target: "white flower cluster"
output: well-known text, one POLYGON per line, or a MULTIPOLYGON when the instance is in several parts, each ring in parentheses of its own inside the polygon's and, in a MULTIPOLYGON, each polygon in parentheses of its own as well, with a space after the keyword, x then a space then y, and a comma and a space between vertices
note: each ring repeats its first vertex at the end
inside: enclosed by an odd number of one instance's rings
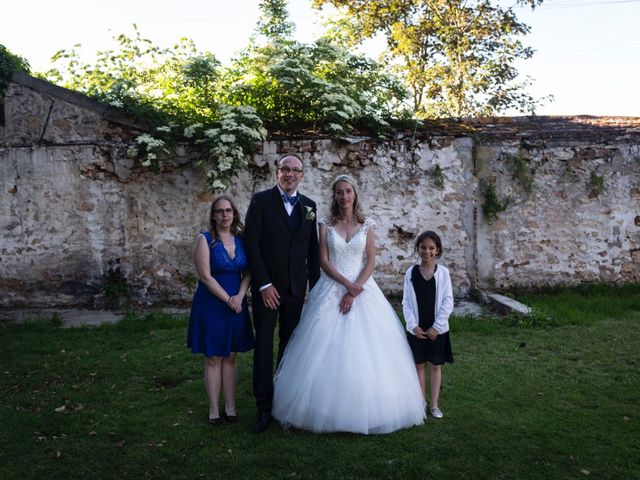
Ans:
POLYGON ((375 113, 371 113, 370 116, 373 121, 377 123, 377 125, 382 126, 388 127, 390 124, 382 118, 379 114, 375 113))
POLYGON ((236 140, 236 136, 232 134, 221 134, 219 138, 222 143, 234 143, 236 140))
POLYGON ((196 134, 197 130, 203 127, 203 123, 195 123, 185 128, 183 133, 186 138, 191 138, 196 134))
MULTIPOLYGON (((217 191, 227 188, 228 181, 231 176, 248 164, 247 153, 254 148, 256 143, 265 140, 268 131, 263 127, 261 119, 257 116, 254 108, 245 106, 239 107, 225 107, 221 109, 221 117, 217 126, 210 128, 205 127, 202 123, 195 123, 184 128, 183 135, 204 148, 204 156, 198 162, 202 164, 207 164, 207 180, 211 189, 217 191)), ((136 138, 136 145, 129 148, 126 153, 132 157, 140 156, 140 161, 143 166, 157 165, 162 157, 162 153, 168 153, 165 141, 150 134, 142 134, 136 138)), ((156 132, 169 140, 167 134, 171 134, 175 124, 171 124, 157 127, 156 132)))
MULTIPOLYGON (((218 127, 204 130, 196 143, 203 145, 207 148, 208 160, 212 165, 207 174, 208 181, 212 190, 220 190, 226 188, 228 180, 234 173, 247 165, 247 160, 245 148, 251 148, 257 142, 264 140, 267 134, 253 108, 242 106, 233 108, 227 107, 222 110, 222 117, 218 127)), ((197 131, 194 127, 193 132, 197 131)))
POLYGON ((326 92, 320 98, 320 102, 325 105, 321 110, 321 113, 327 123, 325 127, 331 134, 342 134, 350 129, 348 123, 361 114, 361 108, 354 99, 344 93, 336 92, 326 92))
POLYGON ((136 141, 139 145, 146 144, 146 150, 149 151, 160 148, 164 147, 165 143, 163 140, 155 138, 148 134, 142 134, 136 138, 136 141))
MULTIPOLYGON (((161 139, 156 138, 148 134, 141 134, 136 139, 137 146, 132 146, 127 149, 127 155, 132 158, 136 157, 142 153, 141 165, 147 167, 157 163, 160 153, 166 153, 168 152, 165 147, 165 142, 161 139)), ((159 127, 158 130, 162 132, 166 132, 163 128, 172 129, 168 127, 159 127)))

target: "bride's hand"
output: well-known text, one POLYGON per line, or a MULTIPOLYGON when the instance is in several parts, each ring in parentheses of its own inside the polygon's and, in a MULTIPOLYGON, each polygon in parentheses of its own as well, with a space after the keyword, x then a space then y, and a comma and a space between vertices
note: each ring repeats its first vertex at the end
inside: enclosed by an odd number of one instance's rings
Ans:
POLYGON ((349 294, 354 297, 358 296, 363 290, 363 287, 362 287, 356 283, 352 282, 351 282, 346 285, 346 286, 348 294, 349 294))
POLYGON ((353 302, 355 298, 350 293, 346 293, 343 297, 340 303, 340 313, 345 314, 349 312, 352 306, 353 302))

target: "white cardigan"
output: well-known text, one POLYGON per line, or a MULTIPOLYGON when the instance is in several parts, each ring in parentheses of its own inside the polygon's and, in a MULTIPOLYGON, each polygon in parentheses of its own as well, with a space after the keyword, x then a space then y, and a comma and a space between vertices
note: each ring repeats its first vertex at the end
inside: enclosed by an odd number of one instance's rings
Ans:
MULTIPOLYGON (((445 266, 438 265, 434 275, 436 283, 435 316, 433 327, 439 334, 443 334, 449 330, 449 324, 448 319, 453 310, 454 305, 451 281, 449 271, 445 266)), ((404 282, 404 288, 402 304, 407 331, 412 334, 415 327, 419 325, 419 319, 418 306, 415 292, 411 279, 412 266, 406 271, 404 282)))

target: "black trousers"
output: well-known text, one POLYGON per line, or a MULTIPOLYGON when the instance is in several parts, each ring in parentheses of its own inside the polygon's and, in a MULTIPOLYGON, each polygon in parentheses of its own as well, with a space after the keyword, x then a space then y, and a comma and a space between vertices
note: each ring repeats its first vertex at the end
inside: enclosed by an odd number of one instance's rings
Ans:
POLYGON ((281 293, 279 309, 275 311, 267 308, 264 304, 260 293, 254 292, 252 296, 253 318, 255 333, 255 344, 253 362, 253 388, 258 412, 271 412, 273 397, 273 376, 274 372, 273 357, 273 347, 276 322, 279 326, 278 333, 279 343, 278 347, 277 364, 279 364, 292 333, 299 322, 304 300, 304 298, 294 296, 289 292, 281 293))

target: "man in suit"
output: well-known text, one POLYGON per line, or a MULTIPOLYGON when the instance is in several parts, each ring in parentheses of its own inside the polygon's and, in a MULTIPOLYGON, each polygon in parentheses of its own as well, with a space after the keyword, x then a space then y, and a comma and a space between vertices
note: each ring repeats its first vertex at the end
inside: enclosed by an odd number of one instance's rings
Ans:
POLYGON ((277 360, 281 359, 288 340, 299 321, 307 289, 311 289, 318 279, 320 274, 316 214, 316 203, 296 190, 304 177, 303 164, 297 155, 287 154, 279 160, 277 166, 277 186, 253 195, 246 215, 244 239, 252 277, 252 301, 254 325, 256 336, 253 367, 253 385, 258 413, 256 432, 260 433, 267 429, 271 421, 271 411, 273 395, 273 340, 276 323, 279 323, 279 346, 277 360))

